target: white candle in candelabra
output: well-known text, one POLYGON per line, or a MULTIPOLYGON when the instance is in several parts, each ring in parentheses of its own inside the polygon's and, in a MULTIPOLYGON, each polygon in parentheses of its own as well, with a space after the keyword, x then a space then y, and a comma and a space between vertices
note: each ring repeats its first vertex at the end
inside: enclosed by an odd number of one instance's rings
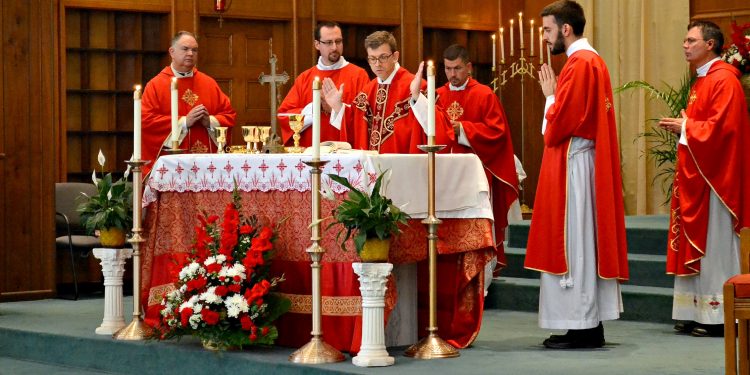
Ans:
POLYGON ((504 64, 505 62, 504 43, 504 28, 502 27, 500 27, 500 52, 501 56, 500 60, 501 64, 504 64))
POLYGON ((133 93, 134 107, 133 125, 134 147, 133 156, 134 160, 141 160, 141 85, 136 85, 133 93))
POLYGON ((510 38, 509 36, 510 44, 510 56, 513 57, 514 55, 514 37, 513 32, 514 20, 512 19, 510 19, 510 38))
POLYGON ((493 33, 491 37, 492 39, 492 68, 494 69, 496 65, 496 35, 494 34, 493 33))
POLYGON ((529 37, 530 41, 529 56, 532 56, 534 52, 534 21, 532 18, 530 21, 530 35, 529 37))
POLYGON ((427 81, 428 85, 427 89, 428 93, 428 103, 427 126, 428 145, 434 145, 435 129, 435 80, 436 70, 434 65, 432 61, 428 61, 427 72, 427 81))
POLYGON ((313 91, 313 131, 312 135, 313 153, 313 160, 320 160, 320 131, 321 133, 320 124, 321 98, 321 82, 319 77, 315 77, 312 87, 313 91))
POLYGON ((539 64, 542 65, 544 61, 544 55, 543 51, 544 51, 543 31, 543 27, 539 27, 539 64))
POLYGON ((523 49, 524 47, 523 27, 523 13, 521 12, 519 12, 519 32, 520 44, 520 48, 523 49))
POLYGON ((171 81, 171 90, 170 88, 171 96, 171 107, 171 140, 176 143, 179 139, 178 126, 178 89, 177 78, 173 77, 171 81))

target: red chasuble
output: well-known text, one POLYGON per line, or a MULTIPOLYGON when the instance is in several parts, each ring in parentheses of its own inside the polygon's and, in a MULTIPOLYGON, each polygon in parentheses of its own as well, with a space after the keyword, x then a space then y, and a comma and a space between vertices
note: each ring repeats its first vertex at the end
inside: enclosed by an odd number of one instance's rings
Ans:
POLYGON ((621 172, 611 85, 608 70, 604 62, 595 52, 581 49, 571 55, 559 75, 554 103, 546 113, 547 125, 544 137, 545 146, 537 188, 525 262, 525 268, 561 275, 568 272, 566 240, 567 166, 569 148, 572 136, 593 140, 595 144, 594 173, 595 187, 594 195, 596 231, 596 246, 598 277, 608 279, 628 280, 627 249, 624 224, 624 213, 621 172))
MULTIPOLYGON (((379 84, 377 79, 371 80, 355 98, 351 107, 346 110, 342 124, 341 137, 356 149, 376 150, 380 153, 422 153, 417 146, 427 144, 427 135, 411 110, 410 99, 410 84, 415 76, 403 68, 399 68, 390 84, 379 84)), ((453 131, 449 120, 443 111, 437 109, 435 119, 436 134, 435 144, 451 145, 453 139, 453 131)))
MULTIPOLYGON (((304 107, 312 102, 312 84, 315 77, 319 77, 321 81, 325 78, 331 78, 338 88, 342 84, 344 85, 342 103, 349 103, 353 101, 356 94, 369 82, 369 78, 365 70, 353 64, 348 64, 342 68, 334 70, 321 70, 316 67, 312 67, 298 76, 293 86, 278 109, 278 113, 301 113, 304 107)), ((340 141, 340 131, 330 124, 330 113, 321 112, 321 141, 340 141)), ((293 145, 293 132, 289 126, 289 117, 280 117, 278 121, 284 144, 289 146, 293 145)), ((304 147, 312 146, 312 129, 309 127, 301 132, 300 145, 304 147)))
MULTIPOLYGON (((174 74, 170 66, 167 66, 147 84, 142 97, 142 159, 152 162, 143 168, 145 176, 160 154, 163 143, 171 133, 171 95, 170 91, 171 83, 174 74)), ((232 108, 229 98, 223 93, 214 79, 194 68, 193 77, 178 78, 178 113, 180 117, 186 116, 192 108, 200 104, 204 104, 210 115, 215 117, 221 126, 232 127, 235 123, 236 113, 232 108)), ((216 146, 211 139, 206 128, 199 125, 188 128, 188 133, 179 147, 189 153, 212 153, 217 151, 216 146)))
POLYGON ((475 153, 483 163, 492 192, 498 262, 505 267, 506 261, 502 245, 508 223, 507 214, 510 206, 518 197, 518 181, 515 165, 513 148, 509 126, 502 106, 494 92, 471 77, 462 91, 450 91, 449 82, 437 90, 438 99, 437 104, 444 109, 451 120, 460 121, 465 135, 471 147, 464 146, 455 141, 451 149, 451 153, 475 153))
POLYGON ((737 234, 742 227, 750 226, 750 152, 742 147, 750 146, 750 121, 742 87, 738 79, 740 72, 731 65, 717 60, 711 66, 706 76, 698 78, 691 89, 686 112, 688 119, 685 126, 687 146, 679 144, 671 207, 671 215, 667 257, 667 272, 671 274, 686 275, 699 273, 701 269, 701 258, 709 251, 724 251, 728 249, 707 249, 706 244, 710 193, 712 189, 733 217, 734 229, 737 234))

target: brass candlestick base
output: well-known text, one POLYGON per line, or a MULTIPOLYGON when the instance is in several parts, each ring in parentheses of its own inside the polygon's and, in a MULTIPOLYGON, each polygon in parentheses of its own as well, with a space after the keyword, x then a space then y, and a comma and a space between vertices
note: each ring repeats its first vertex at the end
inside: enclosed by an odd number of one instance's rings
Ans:
POLYGON ((452 358, 457 357, 461 354, 456 349, 438 336, 433 331, 429 335, 407 349, 404 354, 405 356, 414 358, 423 359, 452 358))
POLYGON ((309 342, 289 356, 289 361, 296 363, 311 364, 333 363, 343 361, 345 358, 343 354, 332 346, 324 341, 319 337, 313 337, 310 342, 309 342))
POLYGON ((171 147, 162 150, 165 152, 171 154, 180 154, 185 153, 185 149, 179 149, 180 143, 179 141, 171 141, 170 144, 171 147))
POLYGON ((133 341, 144 340, 153 336, 153 329, 142 320, 140 316, 136 317, 134 315, 132 322, 127 326, 119 330, 113 334, 113 338, 117 340, 126 340, 133 341))

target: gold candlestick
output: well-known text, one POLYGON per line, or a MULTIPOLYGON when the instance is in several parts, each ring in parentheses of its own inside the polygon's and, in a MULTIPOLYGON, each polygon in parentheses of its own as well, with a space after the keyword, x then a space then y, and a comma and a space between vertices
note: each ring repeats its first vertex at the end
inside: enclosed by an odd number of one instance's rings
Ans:
POLYGON ((427 226, 429 279, 429 317, 428 336, 408 348, 405 352, 404 356, 422 359, 451 358, 459 357, 460 353, 452 346, 438 336, 438 331, 436 315, 437 311, 437 268, 437 227, 442 221, 435 216, 435 153, 446 147, 445 145, 419 145, 420 150, 428 153, 428 216, 421 222, 427 226))
POLYGON ((289 356, 289 361, 296 363, 313 364, 339 362, 344 360, 343 354, 335 348, 323 340, 322 333, 322 299, 320 283, 320 273, 322 258, 326 250, 320 246, 321 234, 320 228, 321 208, 320 186, 322 169, 328 161, 314 159, 303 163, 311 167, 312 185, 312 203, 311 246, 305 251, 311 255, 312 281, 312 338, 309 342, 289 356))
POLYGON ((142 211, 142 166, 148 163, 148 161, 138 160, 130 160, 125 162, 132 168, 133 174, 133 191, 134 197, 132 237, 127 241, 132 244, 133 250, 133 318, 130 324, 114 333, 113 338, 119 340, 143 340, 153 335, 153 329, 144 322, 141 317, 140 294, 140 245, 146 240, 141 236, 142 230, 141 224, 142 219, 141 215, 142 211))

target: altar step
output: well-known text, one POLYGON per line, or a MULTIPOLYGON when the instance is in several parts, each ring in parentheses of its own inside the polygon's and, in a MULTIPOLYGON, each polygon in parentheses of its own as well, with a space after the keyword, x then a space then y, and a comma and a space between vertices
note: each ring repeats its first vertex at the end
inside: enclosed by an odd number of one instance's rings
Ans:
MULTIPOLYGON (((673 276, 665 274, 666 264, 666 247, 669 216, 664 215, 652 215, 648 216, 626 216, 626 233, 628 244, 628 256, 630 275, 630 280, 621 286, 624 308, 622 319, 649 322, 671 322, 673 276)), ((507 267, 502 271, 500 277, 493 280, 484 304, 487 308, 534 312, 538 310, 539 285, 539 272, 528 270, 523 267, 526 250, 530 220, 510 224, 506 253, 508 261, 507 267)))

